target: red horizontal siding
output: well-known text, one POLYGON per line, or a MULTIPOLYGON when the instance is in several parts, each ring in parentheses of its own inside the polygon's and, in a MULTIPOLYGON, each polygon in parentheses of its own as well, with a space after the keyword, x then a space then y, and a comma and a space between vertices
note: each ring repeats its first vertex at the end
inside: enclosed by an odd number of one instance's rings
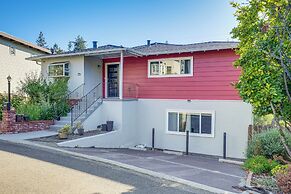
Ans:
MULTIPOLYGON (((232 84, 238 80, 240 73, 240 69, 233 67, 233 63, 238 57, 233 50, 222 50, 220 51, 212 51, 189 53, 164 55, 141 57, 128 57, 124 59, 124 82, 137 84, 139 98, 162 99, 184 99, 217 100, 240 100, 238 93, 232 84), (194 70, 193 68, 194 75, 190 77, 182 77, 148 78, 148 60, 152 59, 169 58, 173 57, 193 57, 194 61, 194 70)), ((120 61, 118 59, 105 59, 104 63, 120 61)), ((126 88, 123 95, 127 96, 126 88)))

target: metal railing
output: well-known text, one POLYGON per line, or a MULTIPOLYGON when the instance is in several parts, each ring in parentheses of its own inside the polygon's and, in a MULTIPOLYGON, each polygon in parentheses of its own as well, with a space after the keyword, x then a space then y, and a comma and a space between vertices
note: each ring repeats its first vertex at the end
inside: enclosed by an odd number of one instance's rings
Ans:
POLYGON ((60 120, 60 117, 63 116, 64 112, 64 110, 67 110, 69 112, 72 105, 70 100, 78 101, 80 97, 80 95, 84 96, 84 85, 85 85, 84 83, 82 84, 70 92, 61 99, 58 101, 61 103, 55 103, 53 107, 55 113, 54 118, 56 120, 60 120))
POLYGON ((84 88, 85 84, 84 83, 80 85, 68 94, 67 98, 70 99, 77 99, 75 100, 79 99, 84 96, 84 88))
POLYGON ((79 99, 77 103, 71 107, 71 125, 73 128, 74 123, 82 114, 86 113, 86 114, 88 113, 88 109, 96 102, 99 100, 102 102, 102 84, 100 83, 97 85, 92 89, 85 95, 79 99))

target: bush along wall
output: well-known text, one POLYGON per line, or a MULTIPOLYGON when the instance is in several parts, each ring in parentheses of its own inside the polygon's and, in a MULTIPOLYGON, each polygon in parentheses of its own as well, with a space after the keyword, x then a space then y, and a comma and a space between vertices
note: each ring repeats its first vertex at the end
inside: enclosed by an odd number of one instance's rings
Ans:
POLYGON ((43 130, 48 129, 52 124, 53 126, 54 122, 53 120, 46 120, 30 121, 26 121, 16 122, 16 112, 13 108, 12 110, 4 110, 3 113, 3 118, 1 122, 0 123, 0 132, 3 133, 16 133, 34 131, 43 130))
POLYGON ((49 120, 54 119, 61 116, 65 116, 69 112, 70 108, 67 100, 68 86, 67 87, 68 78, 57 78, 52 82, 48 82, 44 79, 34 74, 29 74, 24 80, 20 82, 20 85, 18 93, 27 97, 26 101, 21 101, 16 108, 17 114, 22 114, 28 116, 30 120, 49 120))
MULTIPOLYGON (((269 159, 273 159, 273 156, 277 155, 286 158, 287 154, 280 139, 279 132, 277 129, 270 129, 272 130, 267 130, 260 133, 255 134, 250 142, 249 142, 246 154, 247 158, 250 158, 255 156, 260 155, 264 156, 269 159)), ((291 147, 291 135, 290 133, 286 131, 285 136, 286 137, 288 146, 291 147)))

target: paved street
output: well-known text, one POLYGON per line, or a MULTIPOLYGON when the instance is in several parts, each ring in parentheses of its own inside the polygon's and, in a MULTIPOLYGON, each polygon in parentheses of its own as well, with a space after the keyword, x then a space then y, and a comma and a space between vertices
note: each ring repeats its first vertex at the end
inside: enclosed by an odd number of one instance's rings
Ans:
POLYGON ((167 154, 160 151, 146 151, 127 149, 113 149, 91 148, 61 148, 63 149, 91 156, 95 156, 101 158, 144 169, 183 179, 189 181, 232 192, 238 192, 231 186, 238 186, 242 181, 246 175, 244 170, 238 165, 218 162, 218 158, 208 156, 195 154, 186 156, 186 155, 167 154))
POLYGON ((157 194, 161 193, 165 193, 169 194, 174 193, 206 193, 201 191, 179 184, 155 178, 116 167, 97 162, 79 158, 57 152, 36 148, 30 146, 22 145, 0 141, 0 166, 1 164, 0 172, 2 176, 0 178, 0 193, 87 193, 153 193, 157 194))

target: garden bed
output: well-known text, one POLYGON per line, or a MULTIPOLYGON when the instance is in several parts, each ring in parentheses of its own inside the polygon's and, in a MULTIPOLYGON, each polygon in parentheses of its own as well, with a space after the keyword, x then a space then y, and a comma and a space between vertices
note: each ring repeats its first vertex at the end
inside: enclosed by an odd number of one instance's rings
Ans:
POLYGON ((94 130, 90 131, 85 131, 83 135, 75 134, 69 134, 67 139, 59 139, 58 135, 56 135, 45 137, 38 138, 32 139, 29 140, 33 141, 41 142, 52 143, 58 143, 71 140, 77 139, 85 137, 93 136, 95 135, 102 134, 106 133, 106 131, 94 130))
POLYGON ((281 191, 280 190, 277 184, 275 177, 271 176, 267 174, 257 175, 258 174, 253 174, 251 181, 251 186, 256 188, 260 188, 273 193, 277 193, 281 191))

